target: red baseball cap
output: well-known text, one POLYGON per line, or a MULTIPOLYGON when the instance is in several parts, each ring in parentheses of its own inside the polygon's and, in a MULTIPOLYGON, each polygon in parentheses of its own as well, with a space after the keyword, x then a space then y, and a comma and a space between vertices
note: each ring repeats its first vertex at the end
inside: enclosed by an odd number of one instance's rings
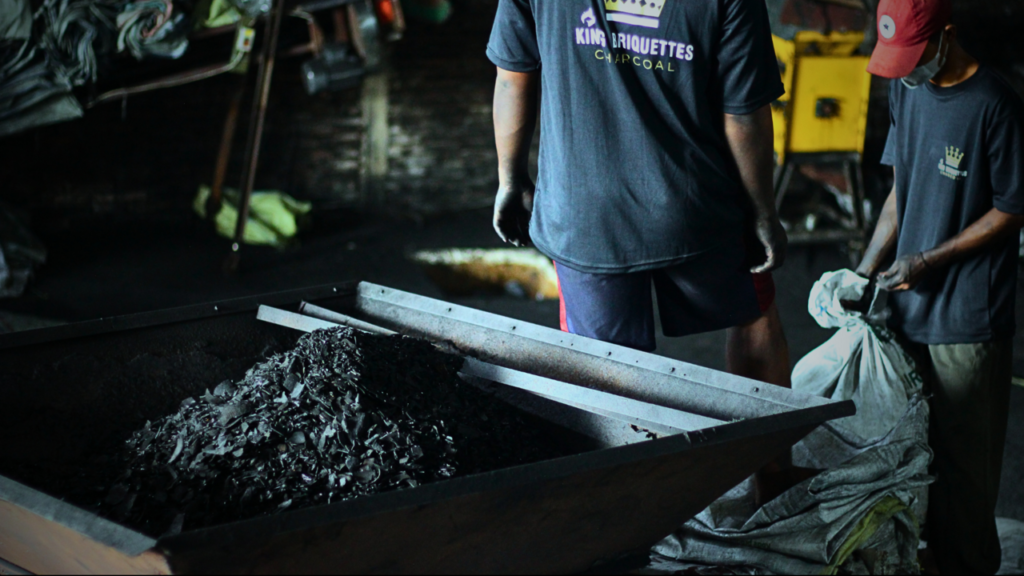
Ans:
POLYGON ((871 74, 892 79, 906 77, 916 67, 930 38, 949 23, 952 10, 950 0, 881 0, 878 7, 878 40, 867 69, 871 74))

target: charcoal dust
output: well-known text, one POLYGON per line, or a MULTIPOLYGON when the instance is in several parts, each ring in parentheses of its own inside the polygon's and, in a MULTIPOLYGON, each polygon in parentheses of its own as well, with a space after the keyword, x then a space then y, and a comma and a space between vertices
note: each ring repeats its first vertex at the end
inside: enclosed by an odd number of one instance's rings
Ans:
POLYGON ((424 340, 400 336, 378 336, 342 327, 304 335, 294 349, 273 356, 251 368, 242 380, 220 382, 198 398, 187 398, 176 413, 147 424, 127 441, 115 482, 98 501, 102 514, 156 536, 312 505, 323 504, 561 456, 557 449, 513 408, 459 379, 462 357, 443 352, 424 340))

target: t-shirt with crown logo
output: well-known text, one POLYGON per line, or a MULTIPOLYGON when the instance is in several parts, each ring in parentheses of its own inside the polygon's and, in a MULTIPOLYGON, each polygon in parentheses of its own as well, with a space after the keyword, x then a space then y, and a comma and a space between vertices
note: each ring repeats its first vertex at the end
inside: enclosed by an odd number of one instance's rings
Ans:
POLYGON ((784 92, 772 43, 766 4, 761 0, 500 0, 487 55, 500 68, 516 72, 541 71, 541 103, 539 173, 529 235, 538 249, 562 265, 590 273, 622 273, 669 266, 697 255, 737 247, 748 223, 747 200, 724 135, 723 113, 749 114, 779 98, 784 92))
MULTIPOLYGON (((881 163, 895 167, 898 219, 897 256, 911 255, 932 249, 957 235, 994 208, 1010 214, 1024 214, 1024 104, 1011 87, 992 70, 982 64, 973 76, 958 85, 942 88, 929 82, 913 90, 894 80, 890 85, 891 126, 881 163)), ((915 342, 926 344, 978 343, 1013 337, 1015 329, 1015 303, 1019 236, 1015 233, 996 246, 929 274, 913 290, 890 293, 891 326, 915 342)))

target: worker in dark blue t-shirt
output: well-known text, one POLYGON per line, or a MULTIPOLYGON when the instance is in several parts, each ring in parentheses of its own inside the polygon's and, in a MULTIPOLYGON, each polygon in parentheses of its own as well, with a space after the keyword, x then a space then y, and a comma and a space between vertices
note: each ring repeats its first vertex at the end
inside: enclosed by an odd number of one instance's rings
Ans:
POLYGON ((970 56, 957 43, 956 27, 950 24, 950 0, 883 0, 878 7, 879 41, 868 68, 873 74, 895 79, 890 88, 891 126, 882 162, 894 166, 895 182, 858 272, 890 292, 891 326, 909 341, 920 362, 931 396, 931 429, 929 441, 935 454, 933 469, 936 480, 930 489, 926 539, 942 573, 996 573, 1001 559, 994 514, 998 496, 1012 376, 1012 344, 1020 230, 1024 223, 1024 103, 1002 78, 970 56), (888 270, 877 274, 883 260, 895 247, 897 259, 888 270))
POLYGON ((775 289, 770 272, 783 263, 787 237, 777 216, 773 195, 773 132, 770 104, 784 94, 764 0, 685 1, 681 0, 500 0, 487 54, 499 70, 493 103, 500 185, 495 204, 494 227, 503 240, 518 245, 531 244, 555 261, 560 285, 562 330, 646 351, 655 349, 652 284, 666 336, 677 336, 728 328, 727 367, 732 373, 788 387, 790 371, 788 349, 774 301, 775 289), (528 173, 528 155, 538 113, 540 117, 539 173, 535 184, 528 173))

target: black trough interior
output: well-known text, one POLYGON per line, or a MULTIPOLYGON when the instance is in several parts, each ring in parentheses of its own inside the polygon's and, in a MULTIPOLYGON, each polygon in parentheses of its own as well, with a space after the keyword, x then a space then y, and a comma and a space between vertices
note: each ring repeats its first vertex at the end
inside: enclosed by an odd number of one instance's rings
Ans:
MULTIPOLYGON (((146 423, 176 411, 183 399, 200 395, 227 379, 238 380, 256 363, 270 355, 292 348, 303 333, 257 320, 254 305, 243 310, 196 317, 195 308, 183 309, 181 315, 193 318, 111 332, 66 338, 20 346, 7 339, 0 343, 0 451, 0 474, 56 497, 78 504, 85 493, 75 492, 91 485, 87 499, 106 488, 94 484, 108 481, 109 464, 130 434, 146 423)), ((530 414, 523 414, 531 424, 542 428, 566 453, 581 452, 598 447, 590 439, 530 414)), ((353 301, 350 295, 313 300, 317 305, 348 312, 353 301)), ((73 325, 47 330, 74 331, 73 325)), ((213 303, 204 310, 213 311, 213 303)))

